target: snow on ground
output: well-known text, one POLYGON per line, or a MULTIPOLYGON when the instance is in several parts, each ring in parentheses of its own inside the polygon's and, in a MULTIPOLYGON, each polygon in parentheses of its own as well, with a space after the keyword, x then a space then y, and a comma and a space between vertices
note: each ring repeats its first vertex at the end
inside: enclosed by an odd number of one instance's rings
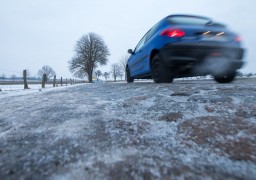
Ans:
MULTIPOLYGON (((66 85, 54 87, 53 86, 52 84, 46 84, 44 89, 41 84, 31 84, 29 85, 29 89, 24 89, 24 85, 18 84, 16 85, 0 85, 0 97, 1 95, 6 97, 7 96, 13 96, 29 94, 34 93, 40 91, 49 91, 53 90, 53 87, 56 91, 56 88, 61 89, 68 87, 66 85)), ((72 87, 74 85, 73 83, 72 87)), ((78 85, 80 84, 75 84, 78 85)), ((69 84, 68 86, 70 86, 69 84)))
POLYGON ((121 83, 97 83, 55 88, 27 93, 0 92, 0 177, 4 179, 138 179, 256 179, 256 79, 239 79, 230 84, 218 84, 211 80, 177 80, 171 84, 155 84, 151 81, 137 82, 131 84, 121 83))
MULTIPOLYGON (((22 84, 19 84, 15 85, 0 85, 0 89, 3 91, 19 91, 24 90, 24 85, 22 84)), ((39 84, 30 84, 29 87, 29 89, 36 90, 42 89, 41 88, 41 86, 43 85, 39 84)), ((46 86, 46 88, 50 88, 54 86, 51 84, 46 84, 45 88, 46 86)))

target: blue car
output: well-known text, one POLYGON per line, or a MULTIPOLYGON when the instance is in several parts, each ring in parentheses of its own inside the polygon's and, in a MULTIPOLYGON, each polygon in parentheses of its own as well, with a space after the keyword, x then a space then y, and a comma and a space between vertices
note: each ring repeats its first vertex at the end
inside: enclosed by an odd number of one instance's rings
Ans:
POLYGON ((131 54, 128 60, 126 68, 127 82, 130 83, 134 81, 134 79, 153 79, 155 83, 171 83, 174 78, 198 76, 212 75, 217 82, 222 83, 227 83, 232 82, 236 75, 237 69, 241 68, 243 64, 243 58, 244 50, 241 46, 241 38, 236 34, 231 31, 224 25, 205 17, 188 15, 170 15, 160 21, 149 30, 141 39, 134 50, 130 49, 127 52, 131 54))

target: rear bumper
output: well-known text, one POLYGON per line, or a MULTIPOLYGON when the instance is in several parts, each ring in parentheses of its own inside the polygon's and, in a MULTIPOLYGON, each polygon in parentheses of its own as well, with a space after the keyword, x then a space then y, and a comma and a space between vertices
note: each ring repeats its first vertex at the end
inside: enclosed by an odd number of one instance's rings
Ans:
POLYGON ((191 68, 195 66, 199 66, 203 64, 207 66, 207 61, 211 58, 215 58, 220 60, 216 60, 216 62, 221 62, 220 58, 225 59, 225 63, 228 67, 230 71, 238 69, 242 67, 244 63, 242 60, 244 55, 244 49, 240 48, 232 47, 219 46, 200 44, 201 45, 183 44, 168 44, 160 50, 161 56, 162 57, 164 62, 167 66, 176 67, 182 67, 188 66, 188 68, 191 68))

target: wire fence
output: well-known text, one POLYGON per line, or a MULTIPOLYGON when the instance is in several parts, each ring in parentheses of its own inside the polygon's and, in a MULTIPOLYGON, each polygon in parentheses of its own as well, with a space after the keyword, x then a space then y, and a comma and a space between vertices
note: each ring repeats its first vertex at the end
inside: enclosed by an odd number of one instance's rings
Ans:
MULTIPOLYGON (((9 78, 4 78, 6 79, 0 79, 0 85, 17 85, 24 84, 24 80, 21 78, 17 78, 13 79, 9 78)), ((80 83, 84 83, 87 81, 74 79, 68 78, 70 79, 65 78, 67 79, 63 79, 59 78, 61 79, 56 79, 56 80, 55 84, 58 85, 76 84, 80 83)), ((31 79, 33 78, 29 79, 28 77, 27 82, 29 84, 42 84, 42 79, 31 79)), ((50 79, 46 81, 45 84, 52 84, 53 86, 54 82, 54 79, 50 79)))
POLYGON ((53 78, 54 79, 47 79, 47 75, 45 73, 42 78, 31 78, 27 77, 27 71, 25 70, 23 70, 23 77, 15 77, 7 78, 4 76, 0 77, 0 85, 24 85, 24 89, 29 89, 29 85, 34 85, 36 84, 41 85, 42 88, 45 88, 45 85, 50 85, 51 83, 53 87, 63 86, 65 85, 72 84, 70 85, 81 83, 85 83, 85 81, 84 80, 80 80, 69 78, 69 79, 67 78, 63 79, 62 77, 59 79, 56 78, 56 74, 53 78))

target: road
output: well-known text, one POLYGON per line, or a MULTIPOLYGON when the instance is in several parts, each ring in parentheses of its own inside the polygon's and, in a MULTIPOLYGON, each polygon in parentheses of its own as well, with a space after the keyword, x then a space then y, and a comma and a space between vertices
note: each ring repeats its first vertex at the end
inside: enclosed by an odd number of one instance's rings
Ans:
POLYGON ((6 94, 0 91, 0 179, 256 179, 256 79, 239 79, 230 84, 218 84, 211 80, 196 80, 176 81, 171 84, 155 84, 151 82, 136 82, 131 84, 121 83, 97 83, 57 88, 22 94, 6 94))

